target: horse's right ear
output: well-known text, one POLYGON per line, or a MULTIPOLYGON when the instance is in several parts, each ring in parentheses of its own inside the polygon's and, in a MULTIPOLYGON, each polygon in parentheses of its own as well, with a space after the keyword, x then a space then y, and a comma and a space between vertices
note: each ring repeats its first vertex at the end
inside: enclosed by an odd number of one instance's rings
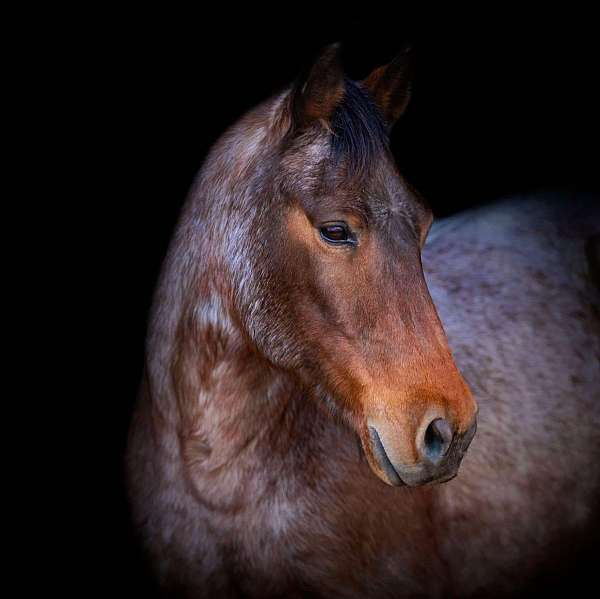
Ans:
POLYGON ((292 109, 294 126, 301 128, 307 126, 317 121, 327 123, 343 97, 345 92, 344 75, 339 58, 340 46, 337 42, 325 48, 306 76, 299 79, 292 90, 292 109))

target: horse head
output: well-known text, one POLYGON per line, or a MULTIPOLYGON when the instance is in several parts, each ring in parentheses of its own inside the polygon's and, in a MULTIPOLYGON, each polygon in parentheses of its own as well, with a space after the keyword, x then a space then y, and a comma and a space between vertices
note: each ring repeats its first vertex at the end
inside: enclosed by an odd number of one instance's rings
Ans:
POLYGON ((389 148, 389 131, 406 107, 410 93, 410 54, 407 50, 360 82, 346 78, 340 65, 338 47, 328 47, 304 77, 283 94, 250 115, 229 136, 228 152, 220 151, 220 169, 233 173, 231 186, 236 204, 218 209, 229 222, 229 263, 234 284, 235 310, 250 342, 270 364, 291 374, 320 402, 339 414, 357 432, 372 470, 387 484, 413 486, 453 478, 475 431, 477 406, 456 365, 424 279, 420 253, 432 221, 432 214, 425 202, 401 177, 389 148))

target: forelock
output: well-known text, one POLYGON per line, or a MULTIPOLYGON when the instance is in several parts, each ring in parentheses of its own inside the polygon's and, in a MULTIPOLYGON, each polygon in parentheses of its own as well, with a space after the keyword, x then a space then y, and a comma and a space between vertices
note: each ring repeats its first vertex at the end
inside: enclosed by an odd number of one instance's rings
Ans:
POLYGON ((344 98, 337 107, 331 120, 331 135, 330 144, 332 161, 334 166, 344 163, 348 171, 348 175, 361 177, 367 175, 388 146, 388 135, 384 120, 379 110, 366 91, 353 81, 346 79, 344 98))

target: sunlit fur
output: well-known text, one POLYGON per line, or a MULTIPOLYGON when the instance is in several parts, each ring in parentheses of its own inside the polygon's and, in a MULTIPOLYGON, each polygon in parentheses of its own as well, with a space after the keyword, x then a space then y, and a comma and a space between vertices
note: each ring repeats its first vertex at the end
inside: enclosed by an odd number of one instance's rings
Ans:
MULTIPOLYGON (((420 251, 432 214, 398 174, 373 111, 366 120, 348 103, 352 118, 321 102, 326 118, 300 130, 295 127, 292 88, 252 111, 220 138, 198 176, 182 214, 159 280, 149 327, 145 373, 132 425, 127 460, 129 486, 135 525, 163 588, 194 597, 378 597, 492 594, 514 589, 557 557, 547 546, 582 534, 595 516, 592 506, 598 490, 599 373, 590 364, 599 353, 596 289, 587 282, 583 240, 590 232, 589 218, 566 225, 569 216, 540 202, 535 210, 513 203, 435 226, 424 259, 428 280, 462 370, 481 404, 480 429, 457 479, 444 485, 414 488, 388 486, 380 480, 366 432, 367 418, 377 418, 397 459, 413 461, 419 425, 440 412, 461 432, 472 423, 477 406, 453 359, 421 270, 420 251), (324 216, 343 213, 362 237, 357 251, 326 247, 314 226, 324 216), (343 124, 376 126, 367 145, 363 132, 351 132, 340 146, 343 124)), ((356 87, 352 102, 372 110, 366 90, 356 87)))

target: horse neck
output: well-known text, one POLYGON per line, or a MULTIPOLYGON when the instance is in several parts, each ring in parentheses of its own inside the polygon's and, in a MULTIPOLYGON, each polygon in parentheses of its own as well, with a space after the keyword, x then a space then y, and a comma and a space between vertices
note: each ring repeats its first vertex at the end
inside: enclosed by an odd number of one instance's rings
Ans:
POLYGON ((151 335, 149 351, 149 382, 154 434, 163 439, 162 446, 170 449, 169 462, 180 461, 178 468, 206 501, 216 506, 229 508, 236 498, 247 497, 249 487, 257 498, 269 488, 275 488, 274 482, 298 469, 290 467, 290 460, 311 460, 311 455, 322 456, 329 438, 339 435, 337 424, 308 397, 301 384, 290 375, 272 366, 254 350, 223 304, 222 295, 204 287, 190 294, 194 301, 165 309, 174 298, 161 297, 163 307, 155 313, 155 329, 151 335))
MULTIPOLYGON (((244 463, 251 471, 258 460, 281 464, 289 462, 292 445, 296 457, 322 450, 328 439, 338 434, 339 426, 313 402, 293 376, 273 367, 254 349, 235 316, 233 302, 231 258, 223 243, 219 221, 229 215, 238 218, 237 234, 243 237, 243 227, 250 227, 251 204, 238 186, 243 174, 269 165, 262 155, 270 145, 264 142, 287 128, 279 120, 286 97, 284 93, 259 107, 234 127, 213 149, 192 189, 164 265, 155 300, 147 348, 148 390, 155 434, 169 436, 169 446, 182 448, 170 451, 172 463, 180 454, 195 479, 218 477, 218 473, 240 471, 244 463), (293 445, 301 437, 302 444, 293 445)), ((237 281, 238 289, 247 286, 245 281, 237 281)))

